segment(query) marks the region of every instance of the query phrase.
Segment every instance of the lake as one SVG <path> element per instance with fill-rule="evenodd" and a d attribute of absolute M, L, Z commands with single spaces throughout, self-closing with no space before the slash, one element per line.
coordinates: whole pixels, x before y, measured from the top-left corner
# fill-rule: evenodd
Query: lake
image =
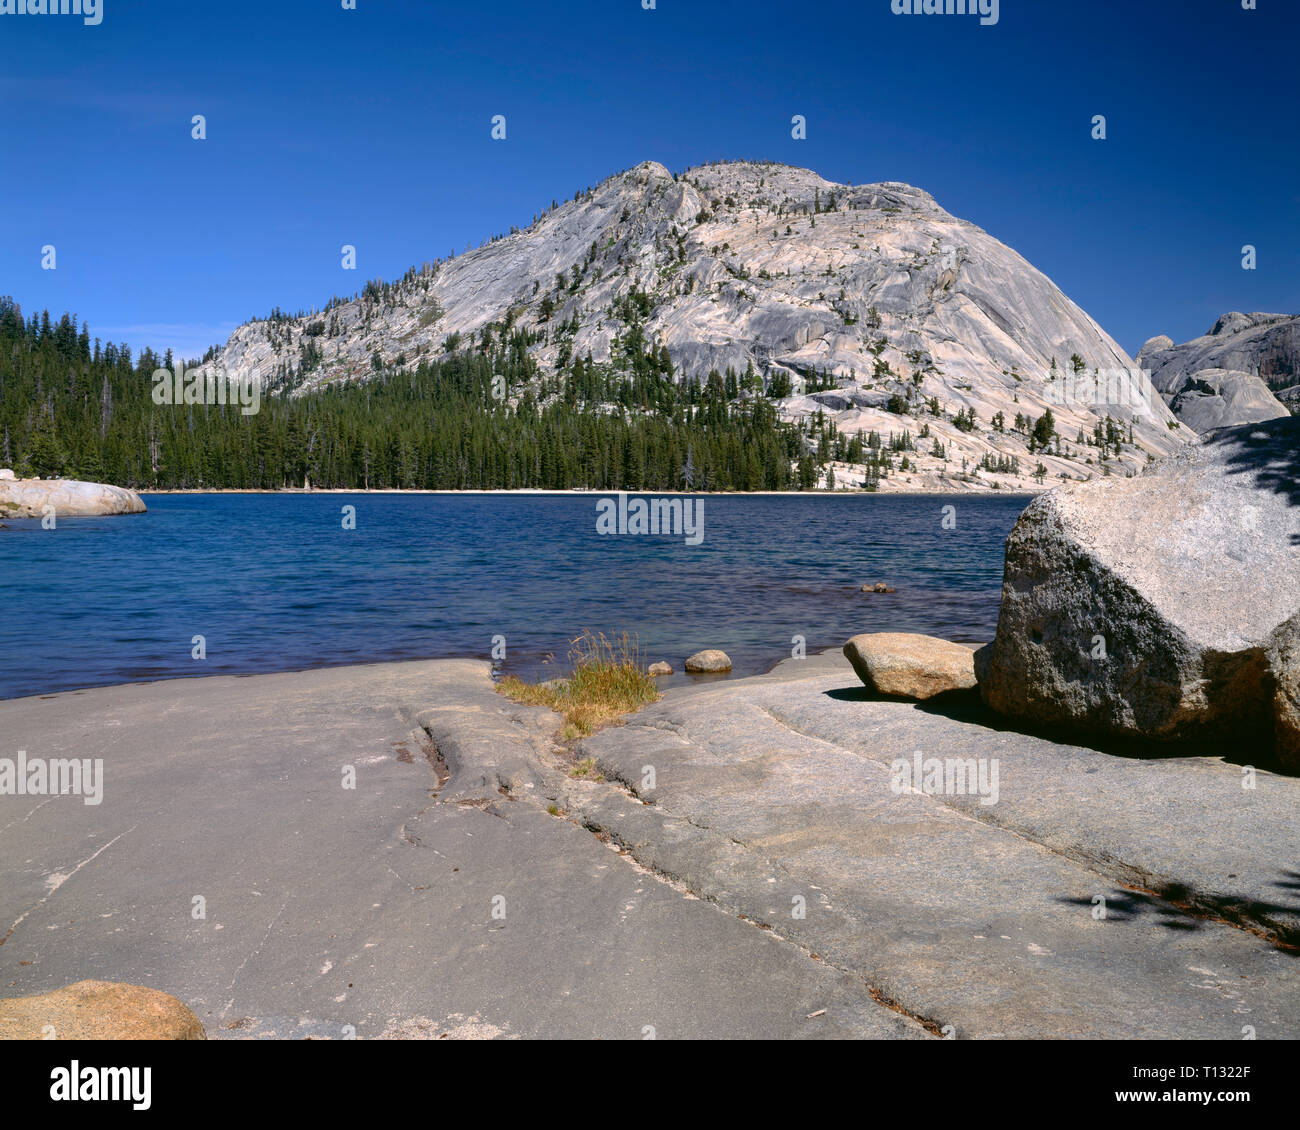
<path fill-rule="evenodd" d="M 555 674 L 571 638 L 584 629 L 638 633 L 646 661 L 666 659 L 679 671 L 684 657 L 707 646 L 727 650 L 738 674 L 755 674 L 790 656 L 797 635 L 811 654 L 864 631 L 909 630 L 972 643 L 991 640 L 996 625 L 1005 538 L 1029 499 L 1024 496 L 703 496 L 703 540 L 693 546 L 682 536 L 597 533 L 597 496 L 361 494 L 146 495 L 147 515 L 59 520 L 53 532 L 34 521 L 12 521 L 0 533 L 0 698 L 125 682 L 447 656 L 491 657 L 494 637 L 505 637 L 502 670 L 530 678 Z M 881 580 L 898 590 L 889 595 L 863 595 L 861 585 Z M 205 637 L 206 659 L 192 659 L 195 635 Z M 344 529 L 344 507 L 356 507 L 355 529 Z M 955 507 L 955 528 L 943 528 L 945 506 Z"/>

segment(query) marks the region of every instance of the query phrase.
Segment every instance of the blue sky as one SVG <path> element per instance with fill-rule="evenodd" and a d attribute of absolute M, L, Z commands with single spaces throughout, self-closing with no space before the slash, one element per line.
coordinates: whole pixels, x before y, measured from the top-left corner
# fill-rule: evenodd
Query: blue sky
<path fill-rule="evenodd" d="M 851 183 L 901 179 L 929 190 L 948 211 L 983 226 L 1049 275 L 1132 353 L 1153 333 L 1193 338 L 1229 309 L 1300 312 L 1300 2 L 1263 0 L 1250 12 L 1237 0 L 1001 0 L 997 25 L 981 26 L 977 17 L 893 15 L 889 1 L 659 0 L 651 12 L 639 0 L 361 1 L 350 11 L 337 0 L 103 0 L 103 23 L 88 28 L 77 16 L 0 15 L 0 147 L 6 177 L 0 235 L 0 289 L 31 310 L 74 311 L 102 338 L 196 353 L 254 314 L 308 307 L 528 221 L 546 205 L 648 158 L 677 170 L 719 157 L 784 160 Z M 341 270 L 339 246 L 357 246 L 358 271 Z M 490 139 L 492 115 L 507 115 L 507 140 Z M 191 140 L 192 115 L 207 116 L 208 140 Z M 1107 115 L 1108 140 L 1091 139 L 1092 115 Z M 791 139 L 792 115 L 808 118 L 808 140 Z M 1242 245 L 1258 248 L 1258 270 L 1241 269 Z M 57 271 L 41 270 L 41 247 L 57 247 Z"/>

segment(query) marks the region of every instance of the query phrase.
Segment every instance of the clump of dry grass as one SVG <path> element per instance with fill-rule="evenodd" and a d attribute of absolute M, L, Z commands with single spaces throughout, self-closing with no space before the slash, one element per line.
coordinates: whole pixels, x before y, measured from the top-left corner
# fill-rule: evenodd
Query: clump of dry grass
<path fill-rule="evenodd" d="M 561 736 L 566 740 L 588 735 L 649 703 L 659 700 L 660 694 L 641 657 L 637 638 L 627 633 L 611 636 L 586 630 L 571 642 L 568 658 L 573 670 L 567 677 L 531 685 L 513 676 L 503 679 L 497 690 L 522 704 L 546 706 L 561 714 L 566 721 Z"/>

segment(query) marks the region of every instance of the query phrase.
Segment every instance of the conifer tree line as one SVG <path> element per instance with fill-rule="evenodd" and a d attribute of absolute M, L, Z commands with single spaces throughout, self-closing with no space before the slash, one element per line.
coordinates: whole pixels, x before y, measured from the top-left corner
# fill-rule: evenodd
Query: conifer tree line
<path fill-rule="evenodd" d="M 242 415 L 239 405 L 154 404 L 153 372 L 171 366 L 173 357 L 90 339 L 89 329 L 67 313 L 55 323 L 47 312 L 26 320 L 13 299 L 0 298 L 0 463 L 22 474 L 104 481 L 141 489 L 276 489 L 287 487 L 443 489 L 774 490 L 810 488 L 830 451 L 809 451 L 798 427 L 781 421 L 772 402 L 760 394 L 733 400 L 738 377 L 713 373 L 705 380 L 674 380 L 667 352 L 632 341 L 614 366 L 579 358 L 557 375 L 540 377 L 522 334 L 499 334 L 476 347 L 412 368 L 375 371 L 368 379 L 289 396 L 266 393 L 255 416 Z"/>

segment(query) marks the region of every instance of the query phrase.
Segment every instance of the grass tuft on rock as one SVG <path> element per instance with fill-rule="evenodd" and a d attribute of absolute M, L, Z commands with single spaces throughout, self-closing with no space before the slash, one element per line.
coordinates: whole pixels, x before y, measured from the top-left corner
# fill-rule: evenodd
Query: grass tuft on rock
<path fill-rule="evenodd" d="M 611 636 L 587 630 L 571 642 L 568 658 L 573 671 L 566 677 L 532 685 L 510 675 L 501 681 L 497 690 L 521 704 L 547 706 L 565 718 L 562 737 L 566 740 L 585 736 L 662 697 L 641 656 L 637 638 L 627 632 Z"/>

